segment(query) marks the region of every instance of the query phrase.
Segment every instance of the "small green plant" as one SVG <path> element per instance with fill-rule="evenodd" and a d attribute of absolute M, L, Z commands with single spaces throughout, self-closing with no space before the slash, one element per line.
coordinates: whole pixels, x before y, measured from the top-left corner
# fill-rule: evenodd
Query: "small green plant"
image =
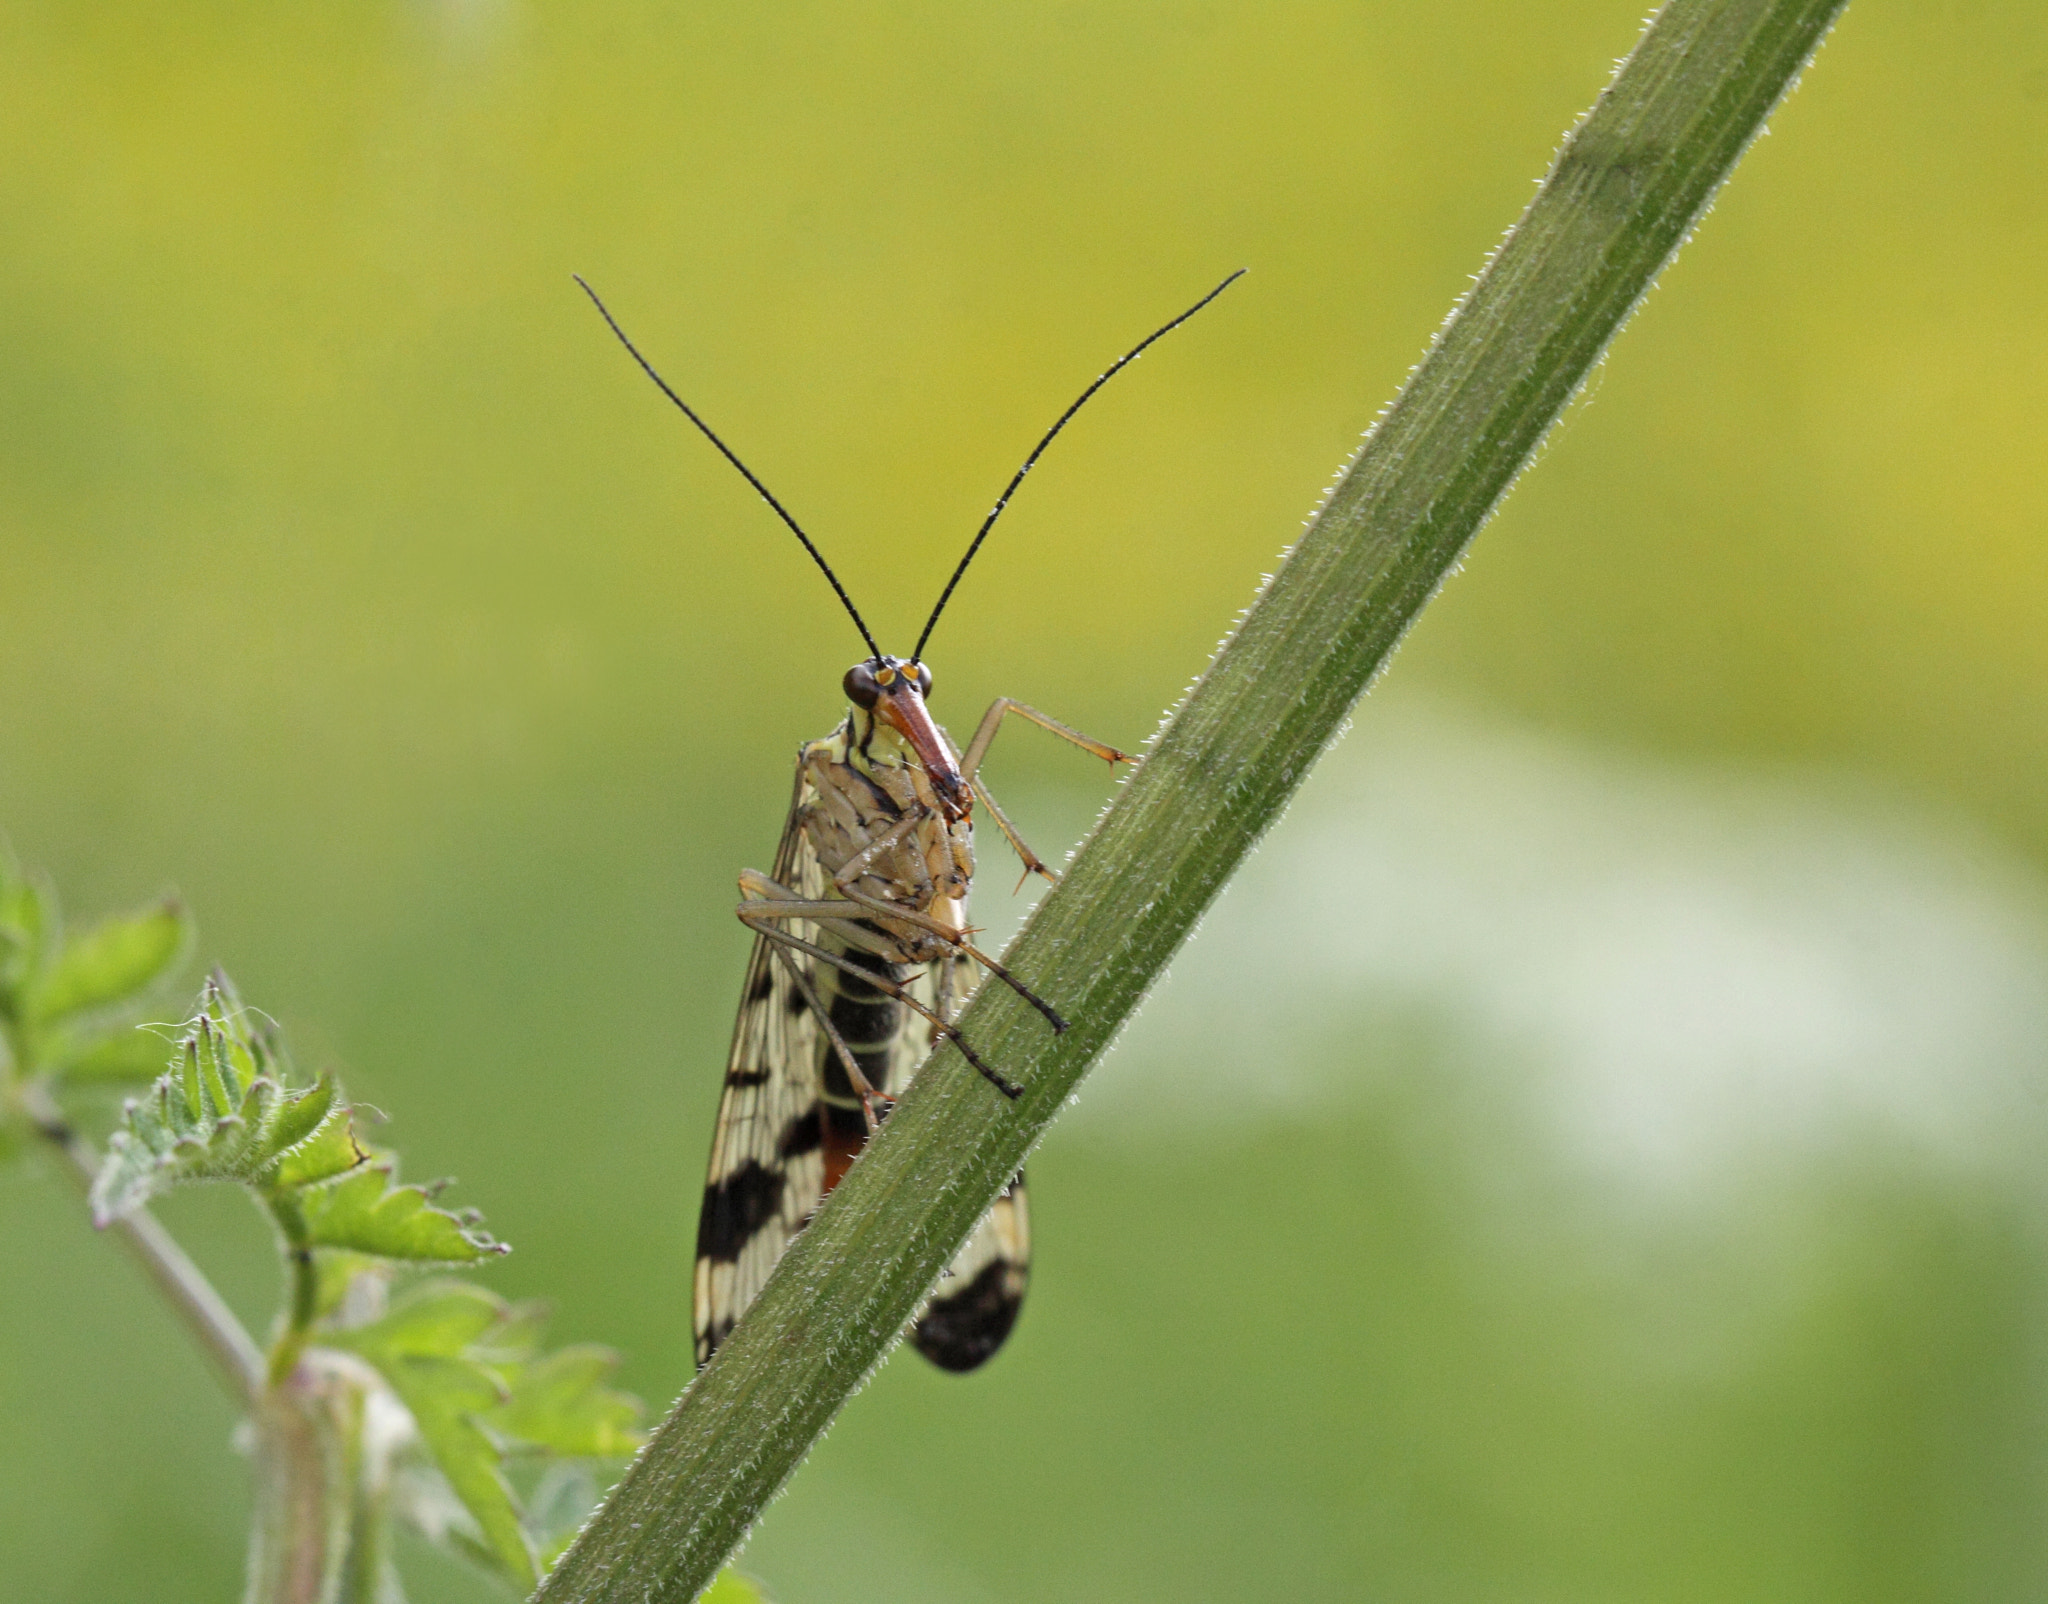
<path fill-rule="evenodd" d="M 609 1386 L 617 1356 L 598 1346 L 543 1347 L 541 1312 L 439 1272 L 477 1265 L 507 1252 L 472 1211 L 442 1207 L 435 1187 L 400 1183 L 396 1155 L 371 1145 L 335 1077 L 295 1073 L 274 1023 L 242 1001 L 223 972 L 212 972 L 182 1025 L 136 1027 L 191 945 L 190 919 L 170 900 L 67 933 L 53 891 L 0 854 L 0 1155 L 47 1145 L 87 1193 L 95 1223 L 118 1230 L 196 1334 L 247 1409 L 256 1491 L 248 1576 L 249 1604 L 398 1604 L 391 1535 L 398 1521 L 463 1554 L 522 1594 L 531 1590 L 596 1500 L 598 1471 L 639 1445 L 640 1404 Z M 286 1292 L 266 1349 L 259 1346 L 147 1209 L 174 1186 L 240 1186 L 273 1226 Z M 142 1087 L 119 1107 L 102 1157 L 82 1127 L 107 1088 Z"/>

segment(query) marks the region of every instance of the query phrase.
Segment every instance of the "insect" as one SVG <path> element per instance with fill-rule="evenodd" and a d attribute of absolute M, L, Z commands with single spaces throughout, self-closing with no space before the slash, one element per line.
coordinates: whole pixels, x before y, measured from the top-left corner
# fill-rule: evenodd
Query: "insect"
<path fill-rule="evenodd" d="M 718 1112 L 697 1241 L 692 1315 L 697 1363 L 703 1366 L 762 1288 L 779 1257 L 846 1172 L 936 1044 L 948 1040 L 993 1087 L 1012 1100 L 1022 1093 L 956 1029 L 975 969 L 986 972 L 1034 1006 L 1055 1032 L 1068 1028 L 1054 1007 L 972 942 L 966 904 L 974 867 L 971 819 L 979 802 L 1031 873 L 1058 878 L 1026 845 L 978 776 L 981 763 L 1004 718 L 1014 714 L 1114 764 L 1131 758 L 1019 702 L 998 698 L 962 752 L 927 711 L 934 681 L 921 653 L 988 532 L 1053 439 L 1095 391 L 1154 342 L 1202 309 L 1241 274 L 1233 273 L 1195 305 L 1147 337 L 1097 378 L 1045 433 L 996 501 L 953 571 L 907 659 L 884 654 L 837 576 L 795 518 L 640 353 L 588 284 L 576 279 L 635 362 L 776 512 L 823 573 L 869 650 L 843 677 L 849 711 L 837 730 L 800 748 L 791 804 L 771 873 L 743 870 L 738 918 L 755 934 Z M 948 1371 L 972 1371 L 999 1349 L 1017 1319 L 1028 1278 L 1030 1240 L 1024 1174 L 1020 1171 L 994 1203 L 912 1322 L 911 1340 L 927 1358 Z"/>

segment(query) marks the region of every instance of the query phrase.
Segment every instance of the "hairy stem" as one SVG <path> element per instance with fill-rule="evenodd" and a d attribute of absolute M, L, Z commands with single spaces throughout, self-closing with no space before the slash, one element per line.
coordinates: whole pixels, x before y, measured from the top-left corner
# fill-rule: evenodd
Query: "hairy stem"
<path fill-rule="evenodd" d="M 1844 0 L 1670 0 L 1563 148 L 1537 195 L 1293 551 L 1005 959 L 1074 1023 L 1061 1037 L 1004 987 L 984 987 L 962 1024 L 984 1053 L 1026 1087 L 1010 1105 L 949 1052 L 920 1076 L 869 1150 L 781 1262 L 765 1291 L 538 1593 L 544 1601 L 682 1601 L 695 1597 L 890 1343 L 954 1251 L 1318 757 L 1817 47 Z"/>
<path fill-rule="evenodd" d="M 382 1521 L 363 1521 L 366 1410 L 379 1383 L 347 1357 L 318 1351 L 307 1355 L 265 1390 L 254 1412 L 255 1507 L 243 1604 L 351 1604 L 380 1599 L 385 1569 L 381 1544 L 363 1542 L 365 1526 L 381 1528 Z"/>

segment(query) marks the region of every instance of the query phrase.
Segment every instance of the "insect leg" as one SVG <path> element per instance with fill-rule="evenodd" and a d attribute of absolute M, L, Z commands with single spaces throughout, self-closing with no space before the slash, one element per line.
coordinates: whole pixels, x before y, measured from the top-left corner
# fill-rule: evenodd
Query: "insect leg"
<path fill-rule="evenodd" d="M 926 913 L 902 903 L 862 892 L 856 882 L 876 856 L 908 835 L 929 814 L 908 812 L 898 822 L 852 857 L 833 878 L 834 886 L 849 902 L 883 916 L 927 931 L 974 959 L 1046 1017 L 1056 1034 L 1065 1032 L 1069 1025 L 1055 1010 L 997 962 L 969 943 L 966 930 L 948 925 Z M 792 903 L 786 917 L 829 917 L 838 912 L 828 904 L 809 905 L 817 911 L 797 914 Z"/>
<path fill-rule="evenodd" d="M 977 773 L 1004 717 L 1012 712 L 1108 762 L 1136 762 L 1133 756 L 1087 736 L 1033 708 L 1009 698 L 999 698 L 989 707 L 960 761 L 962 773 L 1024 865 L 1025 876 L 1035 873 L 1056 885 L 1059 878 L 1026 843 Z"/>
<path fill-rule="evenodd" d="M 1057 886 L 1060 876 L 1045 864 L 1026 843 L 983 782 L 977 777 L 969 781 L 975 796 L 987 809 L 1002 833 L 1022 862 L 1023 872 L 1016 889 L 1021 891 L 1025 880 L 1035 873 Z"/>
<path fill-rule="evenodd" d="M 864 910 L 929 931 L 960 952 L 970 956 L 1044 1016 L 1056 1034 L 1064 1033 L 1069 1024 L 1060 1014 L 997 961 L 982 952 L 967 939 L 967 931 L 946 925 L 928 915 L 883 898 L 873 897 L 835 878 L 835 887 L 843 892 L 847 901 Z M 781 917 L 845 920 L 846 914 L 832 901 L 783 903 Z"/>
<path fill-rule="evenodd" d="M 1135 757 L 1085 735 L 1037 710 L 1004 696 L 992 703 L 969 743 L 960 765 L 964 777 L 972 778 L 976 774 L 1003 718 L 1010 713 L 1014 713 L 1081 748 L 1112 763 L 1137 761 Z"/>
<path fill-rule="evenodd" d="M 847 943 L 895 962 L 918 962 L 915 956 L 905 952 L 900 941 L 868 921 L 868 911 L 931 933 L 950 947 L 962 947 L 965 932 L 891 901 L 857 892 L 847 898 L 807 899 L 758 871 L 744 870 L 738 879 L 745 901 L 737 912 L 743 923 L 749 923 L 749 912 L 764 904 L 774 906 L 776 918 L 813 920 Z"/>
<path fill-rule="evenodd" d="M 1061 1015 L 1020 981 L 1001 964 L 981 951 L 971 943 L 963 939 L 957 944 L 959 949 L 986 969 L 1044 1016 L 1056 1034 L 1062 1034 L 1069 1028 L 1068 1023 Z"/>
<path fill-rule="evenodd" d="M 886 831 L 872 840 L 850 858 L 833 877 L 833 883 L 843 894 L 851 896 L 851 886 L 867 871 L 882 852 L 900 843 L 919 825 L 932 815 L 920 805 L 917 810 L 908 812 Z M 922 899 L 930 899 L 934 889 L 924 865 L 918 861 L 919 879 L 913 894 Z M 948 928 L 922 914 L 915 914 L 914 918 L 927 920 L 934 933 L 950 936 Z M 892 902 L 888 906 L 912 913 L 908 905 Z"/>
<path fill-rule="evenodd" d="M 834 966 L 909 1007 L 932 1024 L 943 1036 L 953 1041 L 974 1068 L 1013 1101 L 1022 1095 L 1022 1089 L 988 1065 L 959 1032 L 901 986 L 884 979 L 817 944 L 778 927 L 773 921 L 792 918 L 815 920 L 825 916 L 820 910 L 831 910 L 835 904 L 750 898 L 736 909 L 737 916 L 752 929 L 772 941 Z"/>

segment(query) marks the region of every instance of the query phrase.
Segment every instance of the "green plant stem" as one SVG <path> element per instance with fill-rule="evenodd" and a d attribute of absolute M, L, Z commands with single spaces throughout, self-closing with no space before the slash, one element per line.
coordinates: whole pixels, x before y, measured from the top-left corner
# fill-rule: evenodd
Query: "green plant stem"
<path fill-rule="evenodd" d="M 1027 1087 L 1011 1106 L 948 1052 L 921 1075 L 870 1149 L 782 1261 L 766 1290 L 536 1596 L 545 1601 L 684 1601 L 706 1586 L 770 1498 L 900 1332 L 919 1299 L 1350 713 L 1353 705 L 1508 488 L 1824 36 L 1844 0 L 1671 0 L 1565 145 L 1538 193 L 1301 540 L 1006 956 L 1011 967 L 1074 1022 L 1058 1039 L 1005 988 L 985 986 L 961 1024 L 985 1056 Z"/>
<path fill-rule="evenodd" d="M 265 1379 L 263 1356 L 253 1338 L 190 1257 L 146 1209 L 137 1209 L 115 1221 L 111 1227 L 198 1341 L 219 1372 L 233 1397 L 245 1407 L 255 1403 Z M 73 1128 L 54 1105 L 37 1091 L 26 1098 L 37 1132 L 63 1156 L 63 1166 L 77 1184 L 82 1198 L 88 1198 L 101 1161 L 91 1142 Z"/>
<path fill-rule="evenodd" d="M 317 1271 L 302 1212 L 294 1198 L 277 1194 L 265 1200 L 277 1232 L 289 1280 L 283 1323 L 270 1351 L 267 1369 L 270 1386 L 279 1387 L 286 1381 L 304 1351 L 316 1313 Z"/>

